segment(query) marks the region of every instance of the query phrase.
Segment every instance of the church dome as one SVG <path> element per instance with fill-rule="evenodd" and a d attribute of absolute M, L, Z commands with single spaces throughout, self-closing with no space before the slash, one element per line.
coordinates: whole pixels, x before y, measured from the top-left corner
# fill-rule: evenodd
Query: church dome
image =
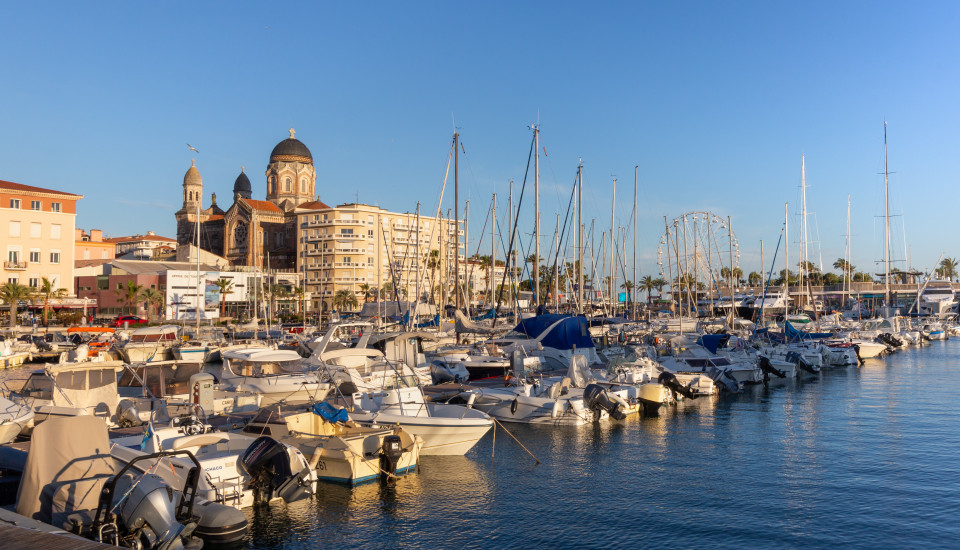
<path fill-rule="evenodd" d="M 282 141 L 275 146 L 270 157 L 270 162 L 298 162 L 312 165 L 313 161 L 312 156 L 308 148 L 300 141 L 294 138 L 295 132 L 291 127 L 290 132 L 290 137 Z"/>
<path fill-rule="evenodd" d="M 185 174 L 183 181 L 184 186 L 194 185 L 198 186 L 202 186 L 202 179 L 201 175 L 199 171 L 195 165 L 195 159 L 191 166 Z"/>
<path fill-rule="evenodd" d="M 252 196 L 252 188 L 251 183 L 244 171 L 242 166 L 241 170 L 241 174 L 236 178 L 233 189 L 234 196 L 239 194 L 242 198 L 250 199 Z"/>

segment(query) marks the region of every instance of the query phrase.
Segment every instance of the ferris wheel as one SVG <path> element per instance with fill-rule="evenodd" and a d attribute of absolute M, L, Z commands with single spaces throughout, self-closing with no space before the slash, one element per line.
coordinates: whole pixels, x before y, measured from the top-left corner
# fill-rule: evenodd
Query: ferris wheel
<path fill-rule="evenodd" d="M 726 284 L 726 269 L 738 269 L 740 256 L 738 241 L 727 220 L 709 212 L 696 211 L 682 214 L 667 223 L 658 245 L 658 263 L 660 276 L 669 281 L 678 279 L 681 274 L 702 284 L 707 288 Z"/>

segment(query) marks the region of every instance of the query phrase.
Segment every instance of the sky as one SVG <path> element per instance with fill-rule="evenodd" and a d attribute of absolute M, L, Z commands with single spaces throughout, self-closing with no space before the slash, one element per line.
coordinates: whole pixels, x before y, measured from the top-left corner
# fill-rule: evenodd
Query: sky
<path fill-rule="evenodd" d="M 761 242 L 767 269 L 780 237 L 787 203 L 791 264 L 800 248 L 801 156 L 805 157 L 808 255 L 828 272 L 847 249 L 847 204 L 850 200 L 850 255 L 859 270 L 879 273 L 884 252 L 884 124 L 887 120 L 892 257 L 894 267 L 930 270 L 941 255 L 960 256 L 952 237 L 959 194 L 955 164 L 960 110 L 957 105 L 960 4 L 953 2 L 477 2 L 464 5 L 444 2 L 1 2 L 0 179 L 82 194 L 76 224 L 114 236 L 146 233 L 176 236 L 174 212 L 182 206 L 182 179 L 193 158 L 203 177 L 206 207 L 213 191 L 224 210 L 231 204 L 233 183 L 243 165 L 253 184 L 254 198 L 264 198 L 269 151 L 293 129 L 314 155 L 320 199 L 332 205 L 358 201 L 397 211 L 436 212 L 454 130 L 461 134 L 460 198 L 470 201 L 470 254 L 489 251 L 489 239 L 477 240 L 494 192 L 502 215 L 511 179 L 517 200 L 527 167 L 532 122 L 540 126 L 540 196 L 543 256 L 554 241 L 557 214 L 564 216 L 579 162 L 583 165 L 585 224 L 595 223 L 595 243 L 609 227 L 615 177 L 614 224 L 626 230 L 626 267 L 632 270 L 634 169 L 638 180 L 637 242 L 639 274 L 658 275 L 658 248 L 665 222 L 697 211 L 731 219 L 744 272 L 761 271 Z M 529 248 L 534 216 L 532 172 L 519 214 L 522 245 Z M 442 208 L 453 209 L 452 172 Z"/>

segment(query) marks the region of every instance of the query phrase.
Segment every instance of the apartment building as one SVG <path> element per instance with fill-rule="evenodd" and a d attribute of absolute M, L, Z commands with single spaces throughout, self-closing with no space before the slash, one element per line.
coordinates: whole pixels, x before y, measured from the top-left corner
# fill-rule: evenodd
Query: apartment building
<path fill-rule="evenodd" d="M 177 243 L 176 239 L 156 235 L 153 231 L 147 231 L 146 235 L 138 235 L 106 239 L 115 246 L 115 257 L 134 260 L 150 260 L 161 254 L 176 250 Z"/>
<path fill-rule="evenodd" d="M 390 289 L 396 287 L 402 299 L 415 299 L 419 288 L 421 298 L 442 302 L 452 291 L 452 272 L 455 258 L 463 259 L 462 228 L 460 247 L 455 246 L 455 221 L 407 213 L 393 213 L 376 206 L 361 204 L 345 204 L 334 207 L 315 201 L 297 207 L 297 270 L 303 277 L 312 310 L 325 312 L 333 309 L 333 298 L 340 290 L 348 290 L 356 296 L 358 303 L 362 304 L 369 293 L 371 299 L 379 291 L 387 294 L 386 299 L 394 299 Z"/>
<path fill-rule="evenodd" d="M 0 247 L 5 253 L 0 283 L 13 282 L 38 288 L 43 277 L 54 283 L 55 288 L 65 288 L 72 294 L 75 244 L 76 206 L 82 195 L 31 186 L 0 180 Z"/>
<path fill-rule="evenodd" d="M 75 228 L 75 253 L 74 257 L 77 262 L 85 260 L 101 260 L 105 262 L 115 258 L 115 244 L 104 239 L 102 230 L 96 229 L 91 229 L 89 233 L 81 228 Z"/>

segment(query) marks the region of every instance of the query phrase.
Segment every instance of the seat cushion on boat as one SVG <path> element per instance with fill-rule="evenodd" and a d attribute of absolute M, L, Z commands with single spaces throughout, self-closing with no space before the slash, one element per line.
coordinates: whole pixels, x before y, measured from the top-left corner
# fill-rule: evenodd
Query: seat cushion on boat
<path fill-rule="evenodd" d="M 186 436 L 175 440 L 172 446 L 172 450 L 180 450 L 195 447 L 200 447 L 222 443 L 229 441 L 229 437 L 225 434 L 221 433 L 207 433 L 190 436 Z"/>

